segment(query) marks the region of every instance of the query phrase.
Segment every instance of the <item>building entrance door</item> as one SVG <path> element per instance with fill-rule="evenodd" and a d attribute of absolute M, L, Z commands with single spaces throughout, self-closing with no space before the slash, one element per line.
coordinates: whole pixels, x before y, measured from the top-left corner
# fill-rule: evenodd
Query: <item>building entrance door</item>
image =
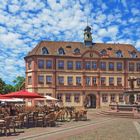
<path fill-rule="evenodd" d="M 129 97 L 129 102 L 130 104 L 134 104 L 135 98 L 135 97 L 132 93 Z"/>
<path fill-rule="evenodd" d="M 88 97 L 88 102 L 87 107 L 92 108 L 96 108 L 96 95 L 92 94 L 89 94 Z"/>

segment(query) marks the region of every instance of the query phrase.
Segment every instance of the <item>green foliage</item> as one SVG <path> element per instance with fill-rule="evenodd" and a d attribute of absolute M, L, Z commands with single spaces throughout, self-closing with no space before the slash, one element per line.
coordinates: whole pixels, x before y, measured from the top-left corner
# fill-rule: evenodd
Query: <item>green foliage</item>
<path fill-rule="evenodd" d="M 4 81 L 0 78 L 0 94 L 3 94 L 4 92 L 4 86 L 6 85 Z"/>
<path fill-rule="evenodd" d="M 4 87 L 4 94 L 11 93 L 9 92 L 14 92 L 15 91 L 15 87 L 9 84 L 6 84 Z"/>
<path fill-rule="evenodd" d="M 25 78 L 21 76 L 19 76 L 12 82 L 16 85 L 14 85 L 15 89 L 15 91 L 21 90 L 20 89 L 22 85 L 25 81 Z"/>
<path fill-rule="evenodd" d="M 5 94 L 16 91 L 20 90 L 22 86 L 25 81 L 25 78 L 21 76 L 19 76 L 13 81 L 14 85 L 6 84 L 2 79 L 1 77 L 0 80 L 0 94 Z"/>

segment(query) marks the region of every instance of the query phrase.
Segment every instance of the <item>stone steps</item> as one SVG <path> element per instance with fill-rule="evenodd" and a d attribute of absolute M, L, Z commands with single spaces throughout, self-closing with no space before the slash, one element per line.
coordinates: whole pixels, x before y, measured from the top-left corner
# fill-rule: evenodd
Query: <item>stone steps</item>
<path fill-rule="evenodd" d="M 118 112 L 104 111 L 99 111 L 95 113 L 95 116 L 98 116 L 96 117 L 100 116 L 109 117 L 113 117 L 126 118 L 134 118 L 134 113 L 132 112 Z"/>

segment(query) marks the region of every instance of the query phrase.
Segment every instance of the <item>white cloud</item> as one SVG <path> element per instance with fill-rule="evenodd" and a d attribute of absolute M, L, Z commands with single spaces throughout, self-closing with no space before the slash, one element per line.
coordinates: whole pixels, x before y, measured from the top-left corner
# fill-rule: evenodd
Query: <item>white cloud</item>
<path fill-rule="evenodd" d="M 97 32 L 100 37 L 109 37 L 113 40 L 117 39 L 116 38 L 117 33 L 118 35 L 118 27 L 116 26 L 111 26 L 106 29 L 104 28 L 98 30 L 98 32 Z"/>
<path fill-rule="evenodd" d="M 83 4 L 87 3 L 87 0 L 81 0 L 79 1 Z"/>
<path fill-rule="evenodd" d="M 112 26 L 108 27 L 108 34 L 111 36 L 116 36 L 118 33 L 118 27 L 116 26 Z"/>
<path fill-rule="evenodd" d="M 2 34 L 6 34 L 7 33 L 7 29 L 5 27 L 1 26 L 0 27 L 0 33 Z"/>
<path fill-rule="evenodd" d="M 30 10 L 35 11 L 41 9 L 42 9 L 46 6 L 45 5 L 42 1 L 41 3 L 42 0 L 24 0 L 24 5 L 20 6 L 23 8 L 20 10 L 29 11 Z"/>
<path fill-rule="evenodd" d="M 120 0 L 120 1 L 125 8 L 127 8 L 127 1 L 125 0 Z"/>
<path fill-rule="evenodd" d="M 135 47 L 139 49 L 140 49 L 140 39 L 136 41 Z"/>
<path fill-rule="evenodd" d="M 131 11 L 134 16 L 137 15 L 139 15 L 140 14 L 140 10 L 136 8 L 132 8 Z"/>
<path fill-rule="evenodd" d="M 23 44 L 24 43 L 23 40 L 19 39 L 21 36 L 21 35 L 17 33 L 8 32 L 6 33 L 1 35 L 0 37 L 1 43 L 5 46 L 3 47 L 10 48 L 17 48 L 17 46 L 19 46 Z"/>
<path fill-rule="evenodd" d="M 50 7 L 53 11 L 58 11 L 62 9 L 62 6 L 59 3 L 56 3 L 56 0 L 48 0 L 48 3 Z M 64 4 L 64 3 L 63 4 Z M 63 5 L 64 6 L 64 5 Z"/>
<path fill-rule="evenodd" d="M 98 31 L 98 35 L 104 37 L 108 35 L 107 31 L 104 27 L 103 29 L 99 29 Z"/>
<path fill-rule="evenodd" d="M 103 14 L 99 14 L 97 18 L 96 16 L 96 22 L 100 23 L 104 23 L 107 17 L 105 17 L 107 16 Z"/>
<path fill-rule="evenodd" d="M 21 8 L 17 5 L 13 4 L 14 5 L 9 5 L 8 7 L 10 12 L 15 13 Z"/>
<path fill-rule="evenodd" d="M 104 3 L 102 3 L 101 6 L 102 10 L 106 10 L 107 9 L 107 5 Z"/>

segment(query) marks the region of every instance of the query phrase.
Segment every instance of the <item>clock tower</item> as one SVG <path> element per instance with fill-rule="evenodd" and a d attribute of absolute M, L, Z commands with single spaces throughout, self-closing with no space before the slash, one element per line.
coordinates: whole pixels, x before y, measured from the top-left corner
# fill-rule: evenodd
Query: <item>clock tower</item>
<path fill-rule="evenodd" d="M 84 42 L 86 46 L 91 46 L 92 44 L 92 38 L 91 27 L 87 26 L 84 30 Z"/>

